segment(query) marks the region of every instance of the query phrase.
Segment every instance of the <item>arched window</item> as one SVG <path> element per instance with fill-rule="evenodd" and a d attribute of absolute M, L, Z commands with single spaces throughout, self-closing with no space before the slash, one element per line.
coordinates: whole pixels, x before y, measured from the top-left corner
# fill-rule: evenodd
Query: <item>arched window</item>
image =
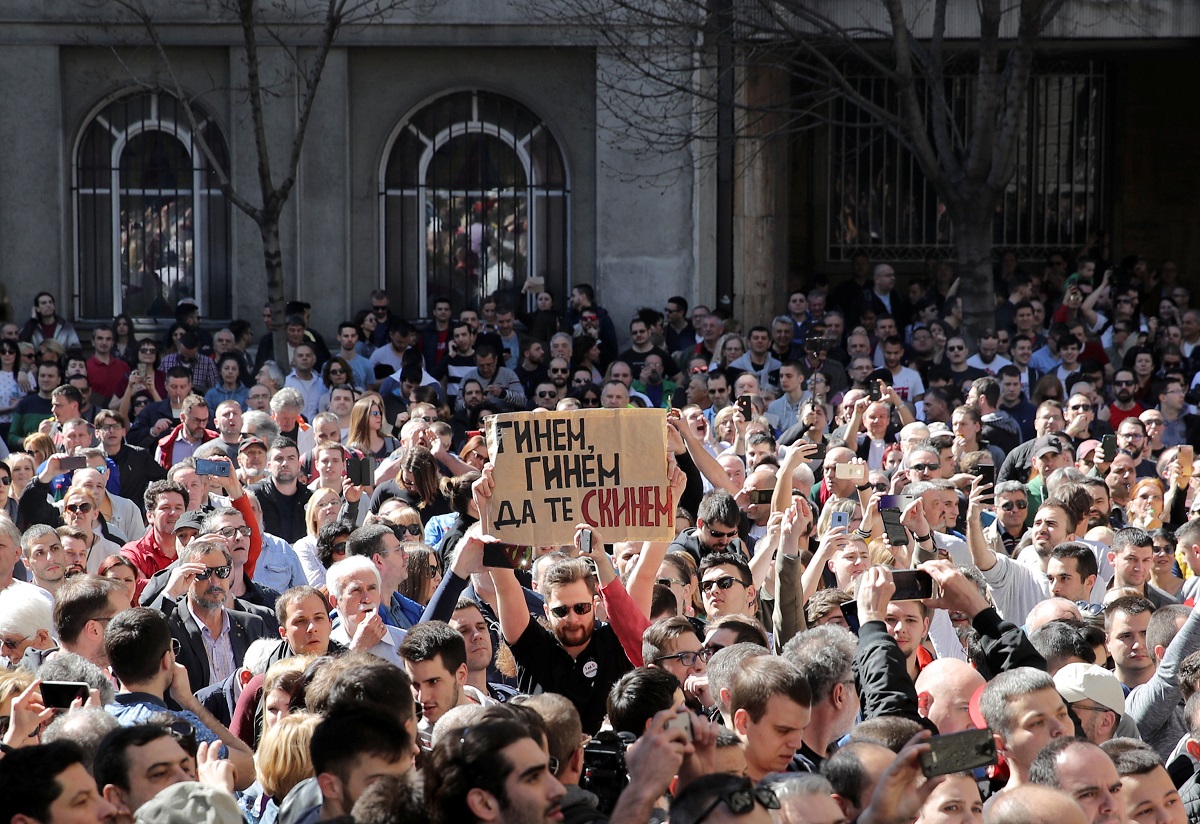
<path fill-rule="evenodd" d="M 570 185 L 564 158 L 546 124 L 521 103 L 486 91 L 473 90 L 449 94 L 419 109 L 397 127 L 384 154 L 380 189 L 383 285 L 407 316 L 428 315 L 433 298 L 449 297 L 456 306 L 477 305 L 482 297 L 498 291 L 514 304 L 527 302 L 520 296 L 528 278 L 540 278 L 562 305 L 569 278 Z"/>
<path fill-rule="evenodd" d="M 140 318 L 174 317 L 176 303 L 185 296 L 196 300 L 204 318 L 231 317 L 230 258 L 230 206 L 218 188 L 217 177 L 196 141 L 181 103 L 165 92 L 143 92 L 117 98 L 95 113 L 85 125 L 76 148 L 73 185 L 76 225 L 76 291 L 80 318 L 109 319 L 121 312 Z M 224 138 L 210 116 L 195 103 L 191 104 L 202 134 L 221 166 L 228 169 L 228 154 Z"/>

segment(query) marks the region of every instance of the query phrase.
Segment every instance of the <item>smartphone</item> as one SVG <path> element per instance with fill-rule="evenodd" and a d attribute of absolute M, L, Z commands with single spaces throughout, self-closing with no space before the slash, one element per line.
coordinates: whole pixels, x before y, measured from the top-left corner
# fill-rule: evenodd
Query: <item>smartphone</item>
<path fill-rule="evenodd" d="M 882 393 L 877 381 L 872 381 L 869 386 L 868 395 L 869 399 L 873 402 L 878 402 L 882 400 Z"/>
<path fill-rule="evenodd" d="M 840 604 L 840 609 L 847 626 L 855 635 L 859 635 L 860 625 L 856 600 L 850 600 Z"/>
<path fill-rule="evenodd" d="M 922 769 L 926 777 L 931 777 L 971 770 L 996 763 L 997 753 L 992 731 L 986 728 L 981 730 L 966 730 L 961 732 L 932 736 L 929 740 L 930 750 L 921 755 Z"/>
<path fill-rule="evenodd" d="M 586 555 L 591 555 L 592 551 L 592 534 L 591 530 L 585 529 L 580 532 L 580 553 Z"/>
<path fill-rule="evenodd" d="M 81 697 L 86 701 L 89 695 L 89 684 L 82 682 L 52 681 L 43 681 L 40 688 L 44 706 L 51 708 L 69 709 L 75 698 Z"/>
<path fill-rule="evenodd" d="M 483 562 L 484 567 L 497 568 L 525 569 L 531 565 L 533 550 L 532 546 L 493 542 L 484 545 Z"/>
<path fill-rule="evenodd" d="M 745 420 L 749 421 L 753 416 L 753 410 L 752 397 L 749 395 L 743 395 L 738 397 L 736 402 L 738 408 L 741 412 Z"/>
<path fill-rule="evenodd" d="M 1194 446 L 1189 444 L 1180 445 L 1177 460 L 1180 466 L 1189 468 L 1193 467 L 1194 459 Z"/>
<path fill-rule="evenodd" d="M 902 512 L 916 500 L 916 496 L 909 494 L 898 494 L 896 495 L 884 495 L 880 497 L 879 505 L 881 510 L 887 509 L 891 509 Z"/>
<path fill-rule="evenodd" d="M 828 444 L 824 441 L 816 445 L 817 447 L 816 452 L 810 456 L 808 460 L 811 462 L 819 461 L 823 461 L 826 456 Z"/>
<path fill-rule="evenodd" d="M 984 485 L 988 485 L 992 487 L 987 497 L 994 500 L 994 489 L 996 481 L 995 474 L 995 465 L 981 465 L 976 468 Z"/>
<path fill-rule="evenodd" d="M 849 513 L 844 511 L 833 511 L 831 514 L 830 526 L 835 528 L 838 527 L 848 527 L 849 521 Z"/>
<path fill-rule="evenodd" d="M 204 475 L 222 477 L 229 477 L 231 465 L 227 462 L 216 461 L 208 459 L 196 459 L 196 471 L 197 475 Z"/>
<path fill-rule="evenodd" d="M 893 579 L 896 587 L 896 591 L 892 598 L 893 601 L 916 600 L 922 600 L 934 597 L 933 580 L 929 573 L 918 569 L 898 569 L 893 571 Z"/>
<path fill-rule="evenodd" d="M 674 718 L 666 722 L 665 728 L 669 730 L 674 729 L 683 730 L 689 742 L 693 741 L 693 733 L 692 720 L 690 712 L 686 710 L 681 710 Z"/>
<path fill-rule="evenodd" d="M 854 480 L 857 484 L 861 484 L 865 482 L 867 478 L 867 468 L 866 464 L 843 463 L 836 466 L 835 471 L 835 475 L 836 479 Z"/>
<path fill-rule="evenodd" d="M 144 380 L 147 380 L 149 377 L 150 368 L 148 364 L 139 364 L 137 368 L 138 375 Z"/>
<path fill-rule="evenodd" d="M 767 504 L 771 503 L 774 493 L 774 489 L 764 489 L 762 490 L 751 490 L 749 493 L 749 504 Z"/>
<path fill-rule="evenodd" d="M 87 468 L 87 458 L 80 456 L 62 456 L 59 461 L 59 469 L 64 472 Z"/>
<path fill-rule="evenodd" d="M 906 528 L 900 523 L 900 510 L 892 508 L 881 508 L 880 513 L 889 544 L 893 546 L 899 546 L 908 544 L 908 534 Z"/>
<path fill-rule="evenodd" d="M 1116 436 L 1112 434 L 1108 434 L 1103 436 L 1101 443 L 1101 450 L 1102 458 L 1104 463 L 1112 463 L 1115 459 L 1117 452 L 1117 443 Z"/>
<path fill-rule="evenodd" d="M 375 461 L 373 457 L 368 455 L 356 461 L 351 461 L 347 467 L 347 473 L 352 484 L 358 486 L 374 486 Z"/>

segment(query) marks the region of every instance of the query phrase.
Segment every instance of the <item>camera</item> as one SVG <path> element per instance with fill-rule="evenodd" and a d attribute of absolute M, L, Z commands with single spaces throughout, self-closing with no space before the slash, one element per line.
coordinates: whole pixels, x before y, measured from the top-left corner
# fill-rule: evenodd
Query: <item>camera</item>
<path fill-rule="evenodd" d="M 580 780 L 580 787 L 596 795 L 599 800 L 597 806 L 599 810 L 607 815 L 611 814 L 621 793 L 630 782 L 626 767 L 625 753 L 629 746 L 636 741 L 636 736 L 627 732 L 616 733 L 607 729 L 596 734 L 584 747 L 583 768 Z"/>

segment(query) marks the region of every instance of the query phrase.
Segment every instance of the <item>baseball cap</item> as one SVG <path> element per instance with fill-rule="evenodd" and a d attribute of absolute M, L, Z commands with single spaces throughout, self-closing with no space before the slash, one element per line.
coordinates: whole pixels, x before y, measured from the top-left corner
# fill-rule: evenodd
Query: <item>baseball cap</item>
<path fill-rule="evenodd" d="M 250 447 L 257 446 L 265 450 L 269 449 L 266 443 L 261 437 L 253 435 L 246 435 L 248 436 L 243 436 L 239 444 L 239 453 Z"/>
<path fill-rule="evenodd" d="M 198 510 L 192 510 L 184 513 L 177 521 L 173 531 L 177 532 L 182 529 L 188 528 L 196 530 L 197 532 L 201 529 L 203 520 L 203 513 Z"/>
<path fill-rule="evenodd" d="M 1076 450 L 1076 455 L 1078 459 L 1082 460 L 1087 456 L 1094 452 L 1102 443 L 1096 439 L 1089 439 L 1082 442 Z"/>
<path fill-rule="evenodd" d="M 1121 684 L 1113 673 L 1095 664 L 1081 663 L 1072 663 L 1061 668 L 1054 676 L 1056 689 L 1067 703 L 1089 700 L 1107 708 L 1122 716 L 1125 712 L 1125 699 Z"/>
<path fill-rule="evenodd" d="M 1060 454 L 1064 451 L 1061 441 L 1058 437 L 1051 435 L 1047 435 L 1037 439 L 1033 448 L 1033 457 L 1039 457 L 1045 454 L 1052 452 Z"/>
<path fill-rule="evenodd" d="M 232 796 L 218 789 L 195 782 L 181 782 L 165 789 L 136 811 L 135 820 L 139 824 L 239 824 L 243 821 L 240 811 Z"/>

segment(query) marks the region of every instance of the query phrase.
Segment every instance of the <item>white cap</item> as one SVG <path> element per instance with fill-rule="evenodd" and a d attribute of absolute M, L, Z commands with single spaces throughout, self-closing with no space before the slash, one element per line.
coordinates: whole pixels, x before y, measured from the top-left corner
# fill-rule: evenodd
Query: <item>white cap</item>
<path fill-rule="evenodd" d="M 1066 702 L 1071 703 L 1086 700 L 1090 700 L 1123 716 L 1125 712 L 1125 699 L 1121 684 L 1113 673 L 1095 664 L 1081 663 L 1072 663 L 1061 668 L 1054 676 L 1055 687 Z"/>

